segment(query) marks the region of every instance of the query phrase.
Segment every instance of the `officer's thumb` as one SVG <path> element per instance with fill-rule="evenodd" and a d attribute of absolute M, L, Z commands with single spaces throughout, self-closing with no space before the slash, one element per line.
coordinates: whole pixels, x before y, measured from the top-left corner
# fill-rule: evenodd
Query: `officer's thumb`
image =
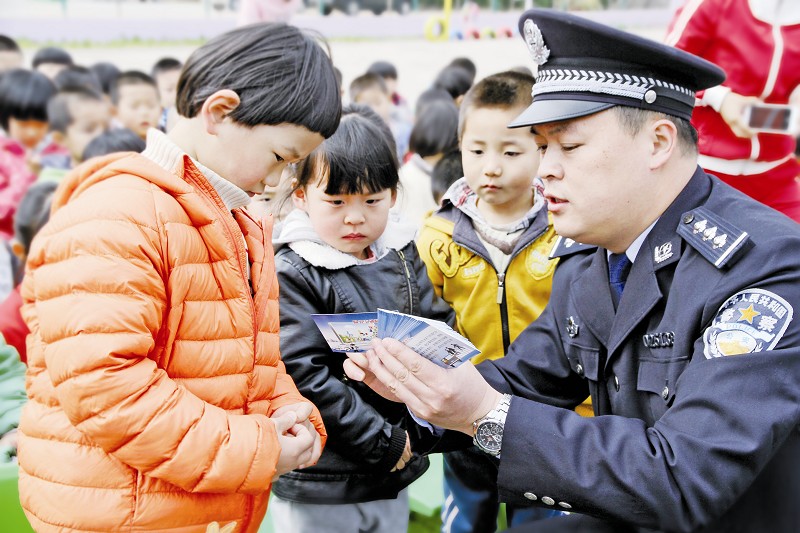
<path fill-rule="evenodd" d="M 275 426 L 276 430 L 278 434 L 282 435 L 289 431 L 297 422 L 297 414 L 293 411 L 288 411 L 279 416 L 271 418 Z"/>

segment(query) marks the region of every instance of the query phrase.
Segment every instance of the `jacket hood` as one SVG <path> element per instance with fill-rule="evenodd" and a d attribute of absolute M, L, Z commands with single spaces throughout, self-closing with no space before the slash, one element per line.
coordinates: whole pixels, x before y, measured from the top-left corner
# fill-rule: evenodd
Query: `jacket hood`
<path fill-rule="evenodd" d="M 186 161 L 187 155 L 182 159 L 180 164 L 172 173 L 165 170 L 154 162 L 137 153 L 116 153 L 101 157 L 92 159 L 80 165 L 67 175 L 53 196 L 52 209 L 53 213 L 82 194 L 91 186 L 121 174 L 132 175 L 142 177 L 173 196 L 187 193 L 193 190 L 191 186 L 178 176 L 183 175 L 183 168 L 187 165 L 192 163 Z"/>
<path fill-rule="evenodd" d="M 339 251 L 321 240 L 312 226 L 308 214 L 299 209 L 295 209 L 286 218 L 280 226 L 276 228 L 275 233 L 277 237 L 272 241 L 276 252 L 282 247 L 287 245 L 300 256 L 314 266 L 331 269 L 338 269 L 370 262 L 361 260 L 349 254 Z M 380 259 L 392 250 L 400 250 L 413 241 L 416 235 L 416 228 L 390 213 L 388 223 L 384 232 L 370 247 L 376 258 Z"/>

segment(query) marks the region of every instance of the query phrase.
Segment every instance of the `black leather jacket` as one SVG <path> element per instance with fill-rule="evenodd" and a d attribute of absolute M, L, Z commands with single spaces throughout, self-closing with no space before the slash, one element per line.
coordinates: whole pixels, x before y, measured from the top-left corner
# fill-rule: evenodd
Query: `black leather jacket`
<path fill-rule="evenodd" d="M 312 319 L 311 314 L 369 312 L 384 308 L 441 320 L 453 325 L 454 315 L 450 307 L 435 294 L 413 240 L 399 249 L 390 249 L 377 262 L 333 268 L 320 267 L 320 257 L 314 256 L 316 267 L 286 245 L 276 253 L 276 265 L 280 286 L 281 353 L 288 373 L 294 378 L 299 390 L 320 409 L 328 434 L 328 441 L 319 461 L 315 466 L 285 474 L 273 485 L 273 492 L 283 499 L 307 503 L 354 503 L 393 498 L 404 488 L 424 473 L 429 464 L 427 458 L 416 454 L 403 470 L 390 472 L 401 456 L 405 445 L 406 418 L 410 416 L 405 405 L 384 400 L 361 383 L 348 380 L 343 371 L 344 354 L 331 352 Z"/>

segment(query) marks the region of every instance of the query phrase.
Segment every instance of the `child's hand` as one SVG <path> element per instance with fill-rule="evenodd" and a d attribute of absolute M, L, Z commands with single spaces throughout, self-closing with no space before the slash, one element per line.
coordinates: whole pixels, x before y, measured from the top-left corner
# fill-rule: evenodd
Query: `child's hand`
<path fill-rule="evenodd" d="M 281 416 L 288 412 L 294 412 L 297 417 L 296 423 L 305 427 L 314 438 L 314 442 L 311 460 L 297 468 L 304 468 L 316 464 L 321 454 L 321 439 L 317 430 L 309 418 L 313 411 L 313 405 L 309 402 L 305 401 L 283 406 L 274 412 L 272 416 Z"/>
<path fill-rule="evenodd" d="M 286 405 L 287 409 L 281 410 L 282 414 L 274 414 L 271 418 L 275 426 L 281 451 L 276 468 L 276 474 L 273 481 L 279 476 L 288 472 L 314 463 L 318 460 L 321 448 L 320 437 L 312 425 L 309 430 L 310 423 L 307 419 L 301 423 L 297 423 L 297 413 Z"/>
<path fill-rule="evenodd" d="M 391 471 L 392 472 L 403 469 L 411 459 L 412 455 L 410 443 L 410 437 L 406 431 L 406 442 L 404 451 L 401 457 L 395 466 Z"/>

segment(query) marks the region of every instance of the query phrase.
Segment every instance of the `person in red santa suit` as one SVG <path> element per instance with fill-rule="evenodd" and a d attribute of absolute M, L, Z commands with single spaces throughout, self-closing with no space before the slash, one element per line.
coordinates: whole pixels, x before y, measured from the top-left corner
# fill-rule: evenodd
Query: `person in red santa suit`
<path fill-rule="evenodd" d="M 797 180 L 800 170 L 800 164 L 794 155 L 796 139 L 790 134 L 756 133 L 749 128 L 744 117 L 745 108 L 756 103 L 787 104 L 800 105 L 800 3 L 796 0 L 688 0 L 677 11 L 669 27 L 666 42 L 715 63 L 726 71 L 727 77 L 723 84 L 697 93 L 698 103 L 691 121 L 699 132 L 700 165 L 708 172 L 757 200 L 782 212 L 800 222 L 800 185 Z"/>

